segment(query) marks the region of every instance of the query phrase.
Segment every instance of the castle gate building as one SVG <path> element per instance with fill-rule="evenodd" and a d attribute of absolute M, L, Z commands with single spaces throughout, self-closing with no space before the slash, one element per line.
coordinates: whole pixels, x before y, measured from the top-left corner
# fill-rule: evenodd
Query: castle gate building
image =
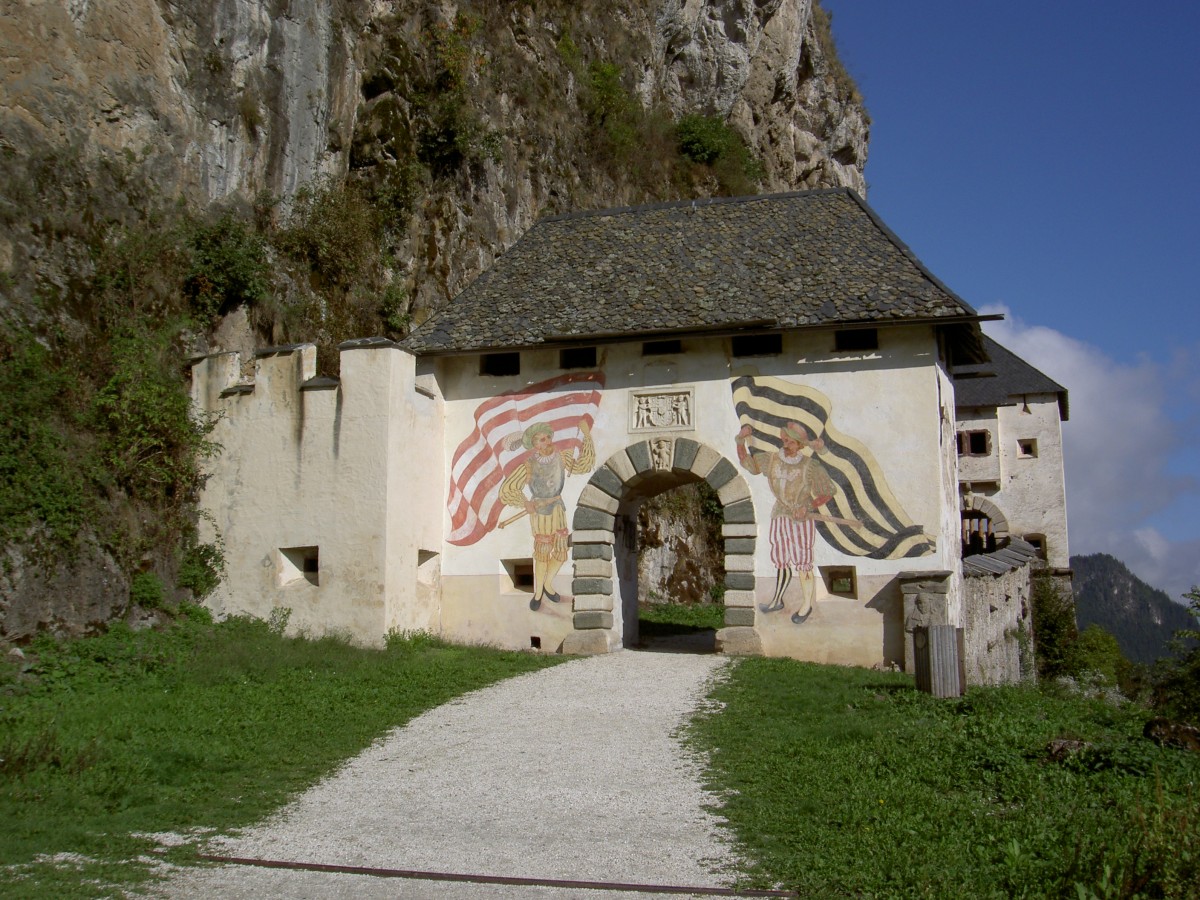
<path fill-rule="evenodd" d="M 318 378 L 312 345 L 269 348 L 256 354 L 250 379 L 236 354 L 210 355 L 192 367 L 195 404 L 220 416 L 214 439 L 224 448 L 212 464 L 202 503 L 225 542 L 228 574 L 211 601 L 217 611 L 262 616 L 286 607 L 292 627 L 379 645 L 390 631 L 426 631 L 457 641 L 566 652 L 606 652 L 628 645 L 637 623 L 636 513 L 641 500 L 678 485 L 705 480 L 720 498 L 725 546 L 723 651 L 862 665 L 911 665 L 913 623 L 962 625 L 961 519 L 953 369 L 986 361 L 978 314 L 932 275 L 854 192 L 843 189 L 574 213 L 541 220 L 473 284 L 399 343 L 371 337 L 341 345 L 339 378 Z"/>

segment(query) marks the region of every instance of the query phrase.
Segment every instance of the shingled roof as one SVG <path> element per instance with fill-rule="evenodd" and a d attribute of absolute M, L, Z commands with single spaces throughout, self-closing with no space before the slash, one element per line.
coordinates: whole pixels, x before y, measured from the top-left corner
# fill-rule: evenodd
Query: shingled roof
<path fill-rule="evenodd" d="M 954 330 L 957 343 L 978 344 L 977 312 L 934 277 L 853 190 L 835 189 L 738 198 L 698 200 L 568 214 L 541 219 L 479 278 L 406 338 L 402 345 L 421 355 L 512 349 L 656 335 L 930 321 L 962 324 Z"/>
<path fill-rule="evenodd" d="M 985 363 L 959 366 L 954 369 L 955 397 L 956 407 L 988 407 L 1010 405 L 1017 402 L 1016 398 L 1032 394 L 1057 394 L 1061 419 L 1066 422 L 1069 417 L 1068 394 L 1066 389 L 993 339 L 985 335 L 982 343 L 990 361 Z"/>

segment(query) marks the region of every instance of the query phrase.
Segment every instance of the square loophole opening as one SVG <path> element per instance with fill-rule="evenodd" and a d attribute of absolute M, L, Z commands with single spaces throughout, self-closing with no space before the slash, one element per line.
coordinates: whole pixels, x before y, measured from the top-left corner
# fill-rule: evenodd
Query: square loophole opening
<path fill-rule="evenodd" d="M 512 559 L 502 560 L 503 567 L 507 582 L 502 588 L 506 592 L 532 593 L 534 585 L 534 567 L 532 558 Z"/>
<path fill-rule="evenodd" d="M 827 566 L 820 569 L 828 593 L 832 596 L 851 598 L 857 598 L 857 588 L 856 569 L 851 566 Z"/>
<path fill-rule="evenodd" d="M 315 546 L 280 548 L 279 553 L 278 582 L 280 586 L 294 583 L 302 579 L 315 586 L 319 584 L 319 548 Z"/>

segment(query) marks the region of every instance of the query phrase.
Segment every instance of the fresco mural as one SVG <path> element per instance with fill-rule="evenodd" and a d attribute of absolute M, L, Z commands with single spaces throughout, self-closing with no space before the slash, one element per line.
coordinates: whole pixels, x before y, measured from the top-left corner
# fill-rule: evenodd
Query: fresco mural
<path fill-rule="evenodd" d="M 538 610 L 544 600 L 557 603 L 561 600 L 553 581 L 568 557 L 569 532 L 562 490 L 568 475 L 588 473 L 595 467 L 595 451 L 591 433 L 604 384 L 603 372 L 567 374 L 497 396 L 479 405 L 474 412 L 475 428 L 459 445 L 452 459 L 450 491 L 447 502 L 450 515 L 450 543 L 462 546 L 476 543 L 496 528 L 503 528 L 527 516 L 531 535 L 534 583 L 530 609 Z M 502 520 L 500 515 L 513 507 L 521 511 Z"/>
<path fill-rule="evenodd" d="M 775 498 L 769 533 L 771 559 L 777 571 L 775 592 L 770 602 L 759 606 L 763 613 L 789 612 L 792 623 L 801 624 L 811 615 L 814 601 L 813 547 L 817 534 L 844 554 L 879 559 L 895 559 L 933 554 L 937 542 L 918 525 L 913 525 L 890 490 L 874 457 L 863 443 L 834 429 L 830 420 L 832 405 L 828 398 L 812 388 L 773 377 L 745 376 L 732 380 L 734 407 L 741 427 L 735 439 L 741 466 L 748 472 L 765 476 Z M 795 576 L 801 584 L 799 604 L 792 610 L 787 589 Z"/>

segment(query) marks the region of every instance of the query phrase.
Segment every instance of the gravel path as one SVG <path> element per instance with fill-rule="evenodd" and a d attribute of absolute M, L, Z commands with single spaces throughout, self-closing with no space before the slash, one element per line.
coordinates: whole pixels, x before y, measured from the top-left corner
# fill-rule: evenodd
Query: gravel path
<path fill-rule="evenodd" d="M 434 709 L 396 730 L 261 826 L 209 844 L 212 855 L 333 865 L 522 878 L 711 887 L 730 884 L 730 852 L 719 833 L 719 821 L 704 809 L 713 800 L 698 786 L 699 765 L 673 734 L 702 701 L 705 691 L 728 661 L 720 656 L 624 651 L 567 663 L 500 683 Z M 424 898 L 585 897 L 598 900 L 655 895 L 558 887 L 503 886 L 225 865 L 179 871 L 163 890 L 168 897 L 419 897 Z"/>

